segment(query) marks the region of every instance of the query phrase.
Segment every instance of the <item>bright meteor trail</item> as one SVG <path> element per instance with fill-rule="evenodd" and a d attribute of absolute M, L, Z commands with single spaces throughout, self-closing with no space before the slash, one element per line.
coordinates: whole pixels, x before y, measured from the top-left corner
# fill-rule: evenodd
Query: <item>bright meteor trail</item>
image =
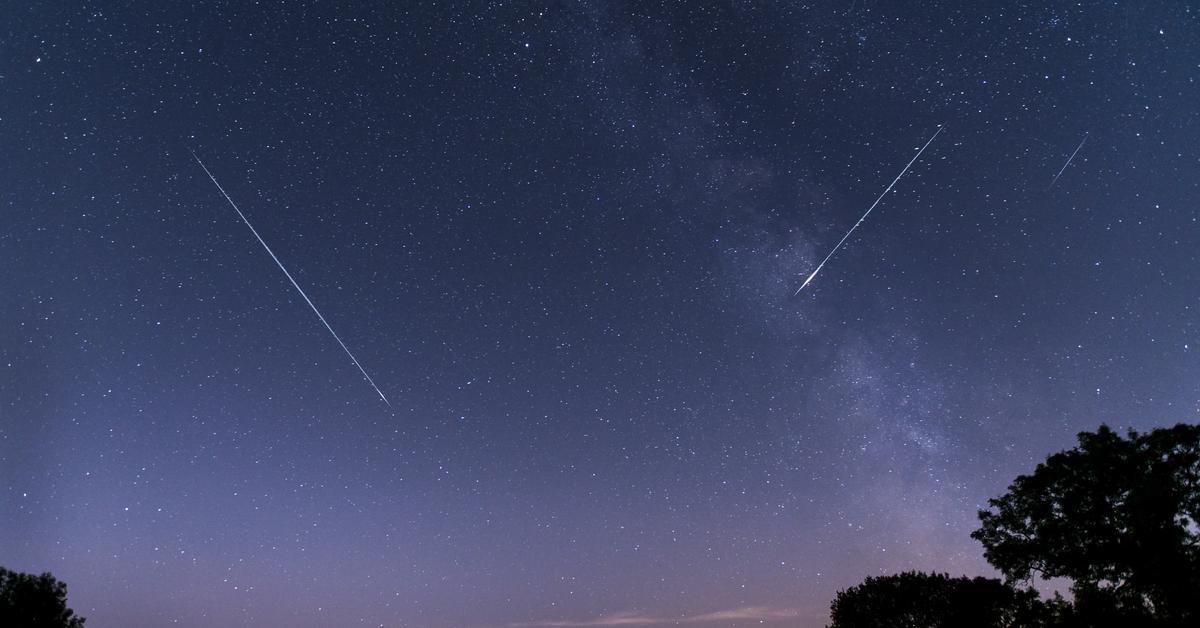
<path fill-rule="evenodd" d="M 815 277 L 823 267 L 851 235 L 856 228 L 864 222 L 867 217 L 906 172 L 940 133 L 944 127 L 939 125 L 938 129 L 883 192 L 863 215 L 851 228 L 796 291 L 793 296 L 798 295 Z"/>
<path fill-rule="evenodd" d="M 359 362 L 342 341 L 313 303 L 259 234 L 212 174 L 196 154 L 192 152 L 194 158 L 253 234 L 314 312 L 330 333 L 360 371 L 364 377 L 384 402 L 390 407 L 390 403 Z"/>

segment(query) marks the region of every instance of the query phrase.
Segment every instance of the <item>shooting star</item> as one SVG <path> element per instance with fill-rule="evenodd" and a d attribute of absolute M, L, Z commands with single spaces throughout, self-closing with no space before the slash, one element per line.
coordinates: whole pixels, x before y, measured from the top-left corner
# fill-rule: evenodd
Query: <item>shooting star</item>
<path fill-rule="evenodd" d="M 1088 137 L 1088 132 L 1085 132 L 1082 140 L 1063 166 L 1053 179 L 1049 186 L 1047 187 L 1047 191 L 1049 191 L 1065 171 L 1081 148 L 1082 148 Z"/>
<path fill-rule="evenodd" d="M 359 369 L 363 376 L 383 401 L 390 408 L 390 403 L 369 375 L 312 302 L 296 281 L 252 225 L 240 209 L 219 183 L 214 176 L 196 154 L 192 152 L 194 158 L 231 206 L 235 209 L 240 218 L 279 267 L 291 283 L 307 303 L 354 364 Z"/>
<path fill-rule="evenodd" d="M 944 126 L 940 125 L 937 130 L 897 176 L 856 223 L 851 228 L 796 291 L 793 296 L 798 295 L 815 277 L 832 256 L 837 252 L 858 226 L 862 224 L 873 210 L 920 156 L 923 152 L 943 130 Z"/>

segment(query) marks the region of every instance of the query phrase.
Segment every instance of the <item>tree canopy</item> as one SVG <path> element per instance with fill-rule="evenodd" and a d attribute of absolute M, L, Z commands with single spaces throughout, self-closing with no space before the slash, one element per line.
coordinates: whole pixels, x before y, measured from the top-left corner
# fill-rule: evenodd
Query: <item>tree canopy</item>
<path fill-rule="evenodd" d="M 1105 425 L 1095 432 L 1079 433 L 1076 448 L 1052 455 L 1029 475 L 1018 476 L 1003 496 L 989 500 L 990 509 L 979 512 L 982 526 L 971 535 L 984 545 L 985 558 L 1012 582 L 1028 581 L 1035 577 L 1070 579 L 1079 617 L 1106 618 L 1107 626 L 1118 620 L 1133 625 L 1200 626 L 1200 441 L 1200 426 L 1182 424 L 1141 434 L 1131 431 L 1125 439 Z"/>
<path fill-rule="evenodd" d="M 869 577 L 862 583 L 838 593 L 831 607 L 831 628 L 1032 628 L 1052 625 L 1060 603 L 1040 601 L 1037 591 L 1016 589 L 996 579 L 957 577 L 933 573 L 905 572 L 896 575 Z"/>
<path fill-rule="evenodd" d="M 1173 628 L 1200 626 L 1200 426 L 1183 424 L 1144 433 L 1131 431 L 1124 437 L 1103 424 L 1097 431 L 1079 433 L 1077 447 L 1051 455 L 1030 474 L 1017 477 L 1003 496 L 989 500 L 989 509 L 978 512 L 982 526 L 971 535 L 983 544 L 985 559 L 1005 576 L 1005 581 L 908 572 L 891 576 L 868 578 L 861 584 L 838 593 L 831 610 L 832 628 L 950 628 L 959 626 L 1092 628 L 1126 626 Z M 1031 584 L 1037 578 L 1063 578 L 1070 582 L 1073 601 L 1041 600 L 1034 589 L 1017 587 Z"/>
<path fill-rule="evenodd" d="M 0 567 L 0 626 L 27 628 L 83 628 L 85 619 L 76 615 L 66 604 L 66 585 L 47 573 L 36 575 L 16 572 Z"/>

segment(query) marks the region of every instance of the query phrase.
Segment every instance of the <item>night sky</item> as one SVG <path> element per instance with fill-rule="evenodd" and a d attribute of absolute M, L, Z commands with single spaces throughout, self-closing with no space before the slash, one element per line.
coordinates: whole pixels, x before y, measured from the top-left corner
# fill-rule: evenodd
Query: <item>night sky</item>
<path fill-rule="evenodd" d="M 93 626 L 452 627 L 659 625 L 820 627 L 834 592 L 870 576 L 912 568 L 994 576 L 972 539 L 977 509 L 1035 463 L 1102 423 L 1144 430 L 1200 417 L 1200 6 L 1189 2 L 818 2 L 287 3 L 7 3 L 0 28 L 0 565 L 22 571 L 50 571 L 70 585 L 69 604 Z M 385 404 L 189 152 L 196 152 L 390 402 Z M 793 293 L 942 124 L 943 130 L 803 292 Z"/>

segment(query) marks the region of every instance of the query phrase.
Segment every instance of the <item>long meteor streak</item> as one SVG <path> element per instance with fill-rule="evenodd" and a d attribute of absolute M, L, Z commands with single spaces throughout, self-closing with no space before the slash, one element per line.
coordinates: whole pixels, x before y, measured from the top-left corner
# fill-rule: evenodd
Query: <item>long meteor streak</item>
<path fill-rule="evenodd" d="M 240 209 L 197 155 L 192 152 L 194 158 L 231 206 L 235 209 L 240 218 L 283 272 L 290 282 L 304 299 L 320 320 L 382 400 L 390 407 L 390 403 L 359 362 L 339 337 L 296 281 L 252 225 Z"/>
<path fill-rule="evenodd" d="M 1049 186 L 1047 187 L 1047 191 L 1049 191 L 1065 171 L 1081 148 L 1082 148 L 1088 137 L 1088 132 L 1085 132 L 1082 140 L 1063 166 L 1053 179 Z"/>
<path fill-rule="evenodd" d="M 944 127 L 940 125 L 937 130 L 897 176 L 862 216 L 850 229 L 795 292 L 793 296 L 798 295 L 815 277 L 829 260 L 842 246 L 858 226 L 862 224 L 868 216 L 913 164 L 940 133 Z"/>

